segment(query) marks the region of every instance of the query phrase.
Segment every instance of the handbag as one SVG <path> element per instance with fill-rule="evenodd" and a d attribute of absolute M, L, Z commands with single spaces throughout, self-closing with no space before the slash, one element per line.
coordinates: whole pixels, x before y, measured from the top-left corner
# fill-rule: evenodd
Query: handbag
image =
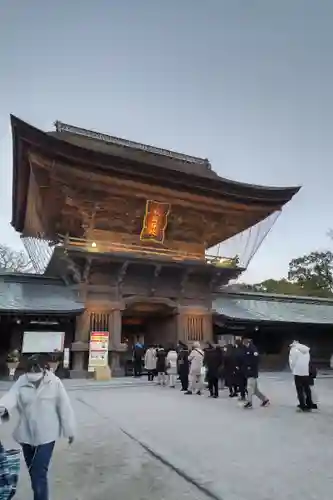
<path fill-rule="evenodd" d="M 6 450 L 0 441 L 0 500 L 11 500 L 14 496 L 16 492 L 20 469 L 20 450 L 16 449 L 10 449 Z"/>

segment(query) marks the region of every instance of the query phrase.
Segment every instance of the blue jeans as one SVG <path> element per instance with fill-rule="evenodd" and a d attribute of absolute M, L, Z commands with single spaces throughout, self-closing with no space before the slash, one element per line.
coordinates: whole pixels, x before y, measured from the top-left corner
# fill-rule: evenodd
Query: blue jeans
<path fill-rule="evenodd" d="M 55 442 L 52 442 L 40 445 L 36 447 L 26 444 L 21 444 L 24 457 L 30 476 L 32 489 L 34 494 L 34 500 L 49 500 L 48 485 L 48 480 L 47 478 L 48 470 L 54 448 Z"/>

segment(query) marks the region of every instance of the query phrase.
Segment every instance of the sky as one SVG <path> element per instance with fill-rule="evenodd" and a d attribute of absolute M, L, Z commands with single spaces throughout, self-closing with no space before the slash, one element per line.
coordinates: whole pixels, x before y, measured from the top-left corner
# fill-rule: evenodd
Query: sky
<path fill-rule="evenodd" d="M 302 189 L 285 209 L 253 260 L 242 279 L 249 282 L 258 282 L 271 277 L 280 278 L 287 274 L 289 261 L 312 250 L 330 248 L 333 244 L 326 234 L 331 227 L 333 168 L 333 93 L 333 2 L 328 0 L 93 0 L 45 2 L 41 0 L 0 0 L 0 215 L 1 243 L 20 249 L 20 239 L 11 227 L 11 181 L 12 175 L 10 113 L 44 130 L 52 130 L 55 120 L 129 139 L 210 159 L 213 167 L 221 176 L 244 182 L 277 186 L 301 185 Z"/>

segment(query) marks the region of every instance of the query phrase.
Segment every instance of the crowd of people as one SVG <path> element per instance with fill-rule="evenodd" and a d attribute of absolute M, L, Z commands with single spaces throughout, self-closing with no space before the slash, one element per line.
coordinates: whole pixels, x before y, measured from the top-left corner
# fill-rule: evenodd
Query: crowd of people
<path fill-rule="evenodd" d="M 210 397 L 218 399 L 220 387 L 228 387 L 230 398 L 239 398 L 243 403 L 245 409 L 252 409 L 255 395 L 260 401 L 263 408 L 270 404 L 270 400 L 260 389 L 258 380 L 259 376 L 259 362 L 260 358 L 258 350 L 250 338 L 236 337 L 235 342 L 224 346 L 207 343 L 203 349 L 200 343 L 194 342 L 190 349 L 184 342 L 179 342 L 177 347 L 170 346 L 167 350 L 162 346 L 151 346 L 145 351 L 142 344 L 136 344 L 133 351 L 133 357 L 136 377 L 141 375 L 142 359 L 150 381 L 157 380 L 158 385 L 176 388 L 177 378 L 180 382 L 181 390 L 187 395 L 201 395 L 206 383 L 208 387 Z M 317 375 L 316 370 L 310 356 L 310 348 L 295 340 L 290 346 L 289 365 L 294 377 L 299 411 L 306 412 L 318 408 L 314 386 L 314 382 Z"/>
<path fill-rule="evenodd" d="M 201 395 L 207 382 L 210 397 L 218 398 L 221 384 L 228 387 L 230 398 L 238 397 L 247 409 L 252 408 L 254 395 L 259 398 L 263 407 L 269 405 L 269 399 L 259 389 L 258 383 L 259 367 L 259 354 L 251 339 L 237 338 L 235 343 L 222 346 L 209 343 L 203 348 L 199 342 L 194 342 L 190 349 L 184 342 L 179 342 L 177 347 L 172 346 L 166 349 L 162 346 L 149 346 L 145 352 L 142 344 L 137 343 L 133 350 L 134 376 L 141 376 L 140 368 L 143 358 L 145 368 L 148 374 L 148 381 L 158 380 L 156 384 L 175 388 L 178 379 L 181 385 L 181 390 L 187 395 Z"/>

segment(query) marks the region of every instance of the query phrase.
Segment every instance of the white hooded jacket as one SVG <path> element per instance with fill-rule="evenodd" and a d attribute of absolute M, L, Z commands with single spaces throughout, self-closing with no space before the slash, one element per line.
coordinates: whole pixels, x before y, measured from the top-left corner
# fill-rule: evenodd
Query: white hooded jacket
<path fill-rule="evenodd" d="M 10 389 L 0 400 L 0 407 L 5 408 L 10 415 L 16 408 L 19 414 L 19 421 L 13 435 L 14 438 L 17 442 L 36 446 L 56 441 L 61 436 L 68 438 L 75 435 L 75 420 L 74 415 L 70 401 L 66 391 L 60 379 L 51 372 L 46 372 L 40 384 L 37 388 L 28 379 L 26 375 L 22 375 L 13 385 Z"/>
<path fill-rule="evenodd" d="M 291 347 L 289 355 L 289 362 L 290 368 L 293 374 L 297 376 L 309 376 L 310 349 L 308 346 L 301 344 L 297 342 L 294 342 Z"/>

